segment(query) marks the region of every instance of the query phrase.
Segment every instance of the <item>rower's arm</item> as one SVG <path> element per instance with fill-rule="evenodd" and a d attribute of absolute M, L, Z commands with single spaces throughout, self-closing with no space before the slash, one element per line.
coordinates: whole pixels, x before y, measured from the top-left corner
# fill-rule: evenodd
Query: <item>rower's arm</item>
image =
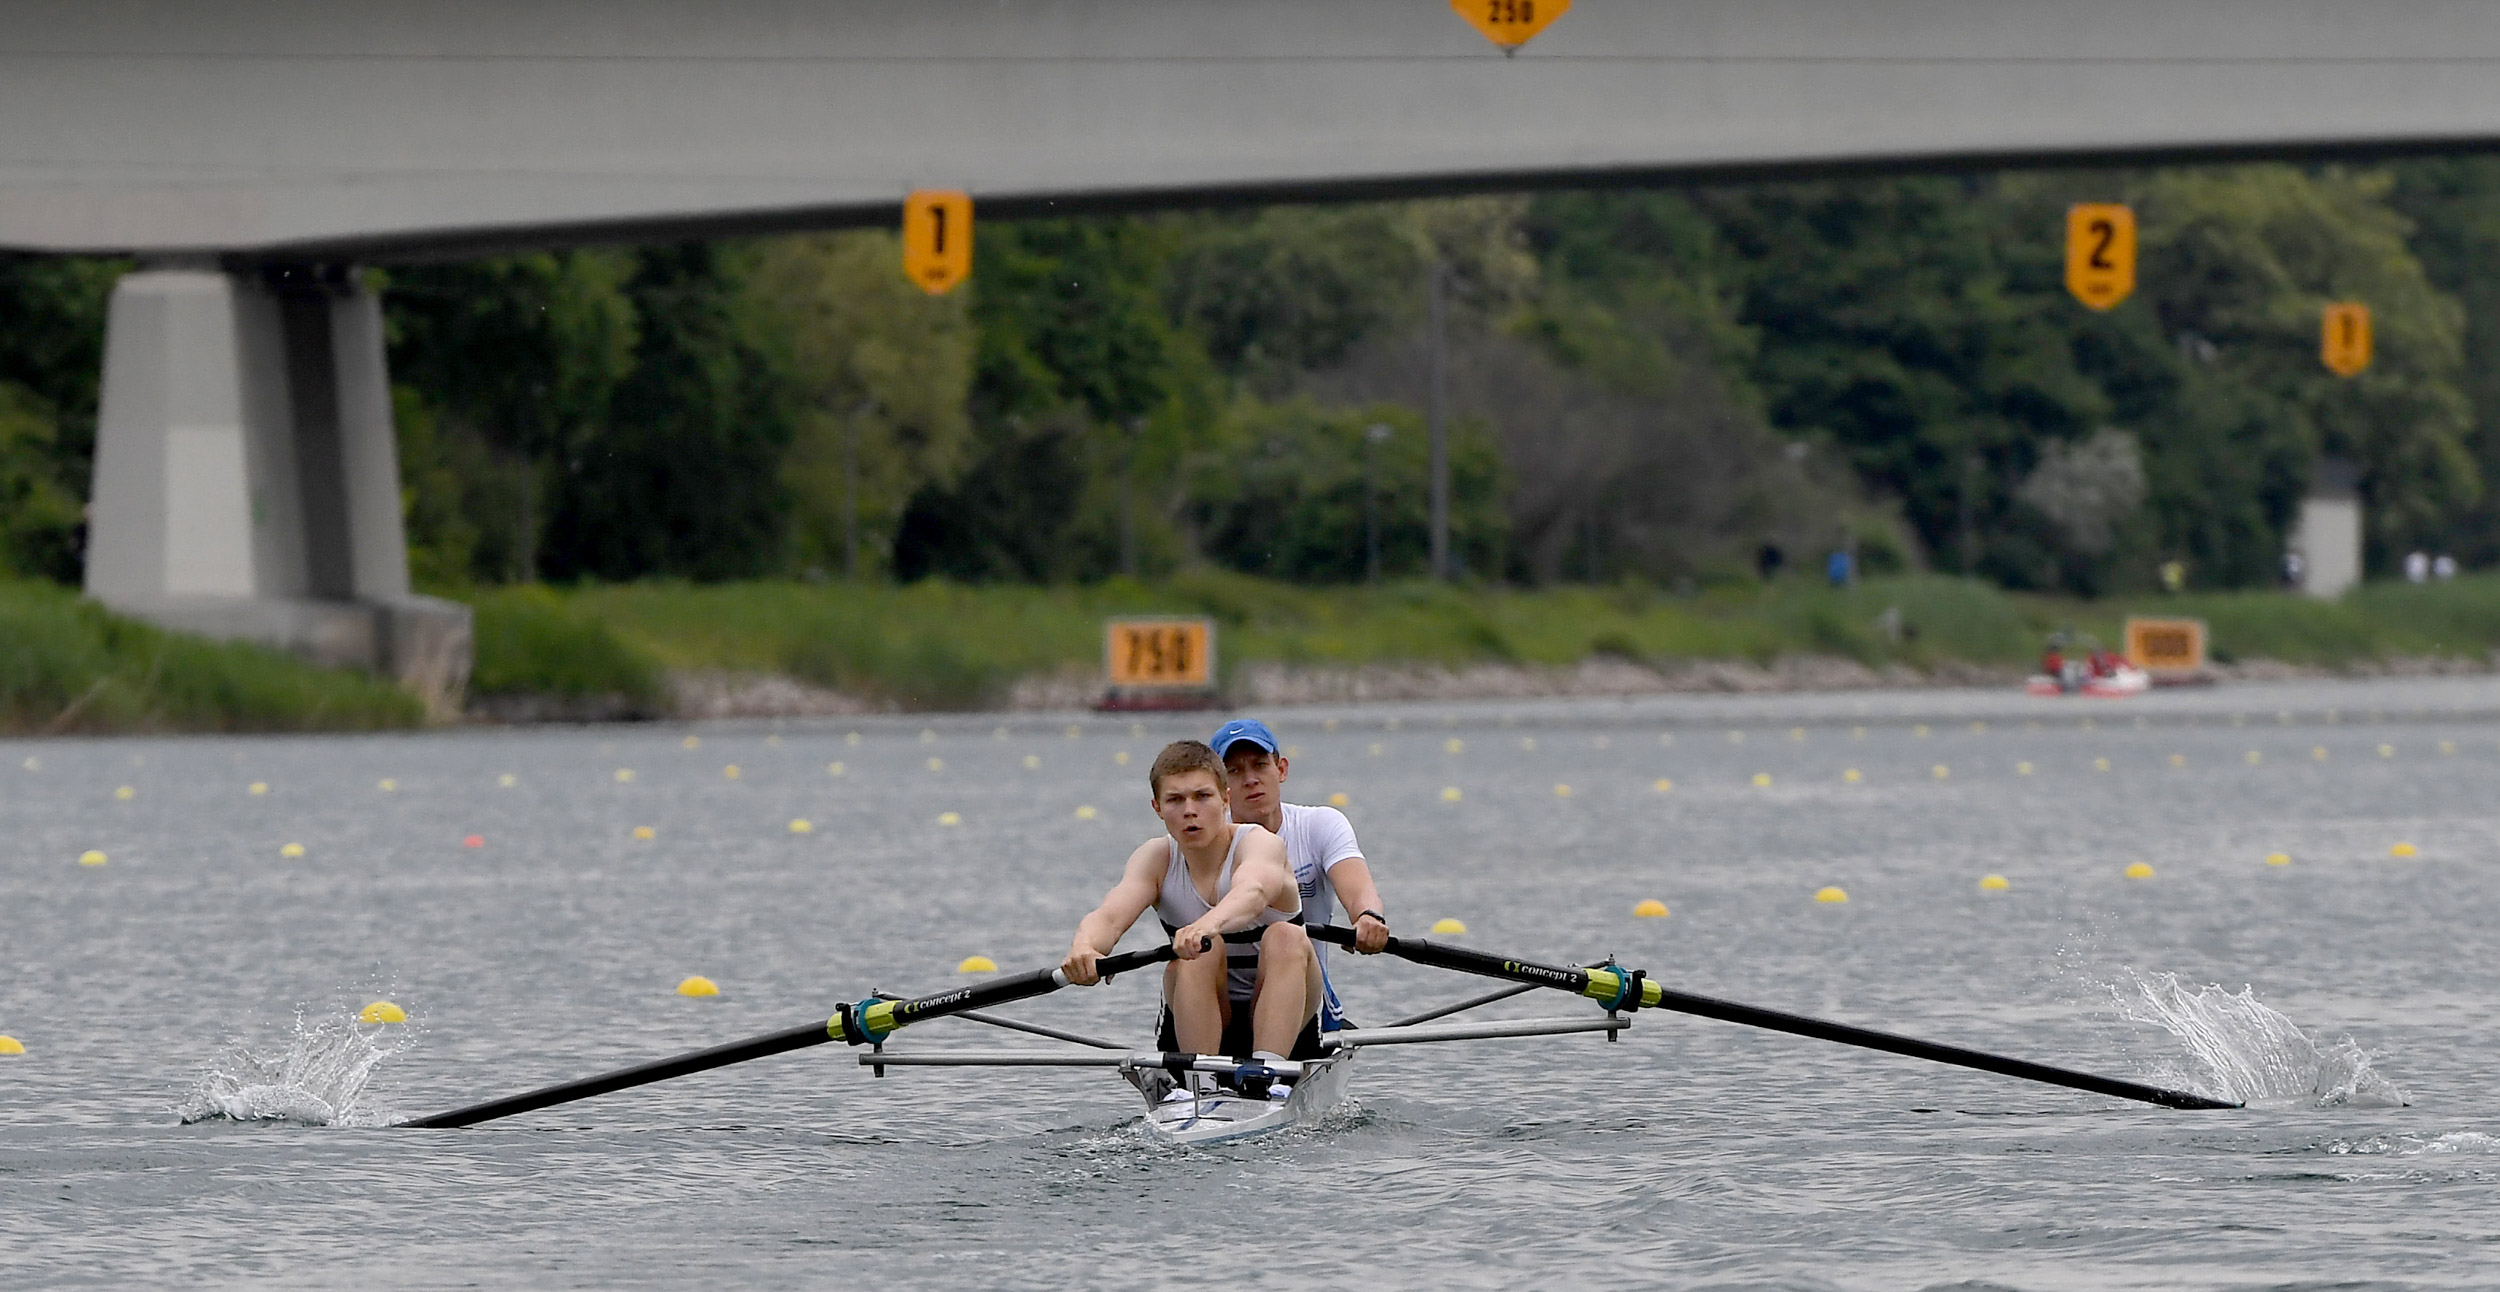
<path fill-rule="evenodd" d="M 1062 966 L 1071 982 L 1089 986 L 1095 979 L 1093 959 L 1111 951 L 1157 897 L 1166 861 L 1166 844 L 1158 838 L 1140 845 L 1128 860 L 1121 878 L 1105 895 L 1100 904 L 1079 922 L 1070 952 Z"/>
<path fill-rule="evenodd" d="M 1341 859 L 1327 870 L 1326 874 L 1357 936 L 1356 949 L 1366 954 L 1375 954 L 1385 947 L 1388 931 L 1384 904 L 1364 857 L 1354 856 Z M 1367 921 L 1366 913 L 1376 917 Z"/>
<path fill-rule="evenodd" d="M 1208 932 L 1221 933 L 1247 928 L 1254 924 L 1263 910 L 1281 906 L 1290 894 L 1298 898 L 1298 890 L 1281 839 L 1263 829 L 1244 840 L 1234 865 L 1232 886 L 1226 896 L 1197 924 Z"/>

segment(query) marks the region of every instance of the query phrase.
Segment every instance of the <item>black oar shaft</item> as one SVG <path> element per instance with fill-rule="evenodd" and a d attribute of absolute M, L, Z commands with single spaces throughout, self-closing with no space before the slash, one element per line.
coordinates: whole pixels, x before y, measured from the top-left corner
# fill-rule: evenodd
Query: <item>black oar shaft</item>
<path fill-rule="evenodd" d="M 681 1055 L 402 1123 L 409 1128 L 458 1128 L 837 1040 L 858 1044 L 876 1042 L 908 1023 L 1030 998 L 1056 990 L 1066 983 L 1056 969 L 1031 971 L 906 1001 L 878 1001 L 861 1010 L 846 1009 L 827 1023 L 815 1023 Z M 1097 967 L 1103 981 L 1125 972 L 1174 958 L 1169 945 L 1153 949 L 1103 957 Z"/>
<path fill-rule="evenodd" d="M 706 1049 L 403 1123 L 411 1128 L 458 1128 L 802 1048 L 834 1040 L 824 1023 L 815 1024 Z"/>
<path fill-rule="evenodd" d="M 1652 981 L 1642 981 L 1640 1008 L 1659 1008 L 2163 1106 L 2182 1109 L 2229 1109 L 2243 1105 L 2187 1092 L 2166 1089 L 1734 1002 L 1674 991 Z M 1566 991 L 1606 1001 L 1625 989 L 1625 977 L 1612 971 L 1568 968 L 1506 958 L 1425 940 L 1390 938 L 1386 951 L 1412 962 Z M 1353 931 L 1332 926 L 1310 930 L 1315 939 L 1351 946 Z"/>

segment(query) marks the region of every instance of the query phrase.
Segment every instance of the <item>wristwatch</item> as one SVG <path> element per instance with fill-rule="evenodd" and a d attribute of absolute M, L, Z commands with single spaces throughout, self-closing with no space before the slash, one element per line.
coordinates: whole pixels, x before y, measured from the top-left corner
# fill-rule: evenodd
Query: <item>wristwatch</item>
<path fill-rule="evenodd" d="M 1382 912 L 1372 909 L 1367 909 L 1357 913 L 1355 917 L 1357 921 L 1366 916 L 1372 918 L 1386 926 L 1388 922 Z"/>

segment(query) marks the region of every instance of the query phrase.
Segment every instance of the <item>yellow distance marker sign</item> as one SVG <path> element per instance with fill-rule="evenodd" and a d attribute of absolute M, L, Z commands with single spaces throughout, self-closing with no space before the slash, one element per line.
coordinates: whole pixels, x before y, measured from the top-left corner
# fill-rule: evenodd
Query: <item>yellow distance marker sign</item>
<path fill-rule="evenodd" d="M 1203 619 L 1126 619 L 1106 622 L 1105 655 L 1107 681 L 1116 690 L 1205 690 L 1213 687 L 1215 672 L 1215 639 L 1213 622 Z"/>
<path fill-rule="evenodd" d="M 2322 315 L 2321 356 L 2323 364 L 2338 376 L 2349 378 L 2356 376 L 2368 367 L 2373 357 L 2372 319 L 2369 306 L 2356 302 L 2339 302 L 2326 305 Z"/>
<path fill-rule="evenodd" d="M 1506 54 L 1513 53 L 1570 9 L 1571 0 L 1450 0 L 1451 8 Z"/>
<path fill-rule="evenodd" d="M 915 190 L 905 201 L 902 227 L 904 272 L 928 294 L 944 295 L 970 275 L 972 264 L 972 204 L 968 194 L 958 191 Z"/>
<path fill-rule="evenodd" d="M 2125 654 L 2131 665 L 2153 674 L 2195 673 L 2204 669 L 2207 662 L 2207 624 L 2201 619 L 2128 617 L 2124 624 Z"/>
<path fill-rule="evenodd" d="M 2121 203 L 2076 204 L 2068 212 L 2065 281 L 2070 294 L 2093 310 L 2109 310 L 2133 293 L 2136 283 L 2136 221 L 2131 209 Z"/>

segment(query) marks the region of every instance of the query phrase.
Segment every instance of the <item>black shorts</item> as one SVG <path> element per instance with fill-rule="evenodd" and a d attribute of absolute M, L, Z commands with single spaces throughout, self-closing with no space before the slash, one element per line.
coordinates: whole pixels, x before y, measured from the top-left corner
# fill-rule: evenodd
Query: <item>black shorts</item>
<path fill-rule="evenodd" d="M 1235 1001 L 1221 1039 L 1224 1054 L 1239 1061 L 1247 1062 L 1255 1052 L 1250 1001 Z M 1303 1028 L 1287 1058 L 1301 1061 L 1321 1058 L 1318 1021 L 1314 1018 Z M 1157 1047 L 1167 1053 L 1177 1050 L 1177 1042 L 1170 1010 L 1167 1004 L 1161 1011 L 1157 1031 Z"/>

